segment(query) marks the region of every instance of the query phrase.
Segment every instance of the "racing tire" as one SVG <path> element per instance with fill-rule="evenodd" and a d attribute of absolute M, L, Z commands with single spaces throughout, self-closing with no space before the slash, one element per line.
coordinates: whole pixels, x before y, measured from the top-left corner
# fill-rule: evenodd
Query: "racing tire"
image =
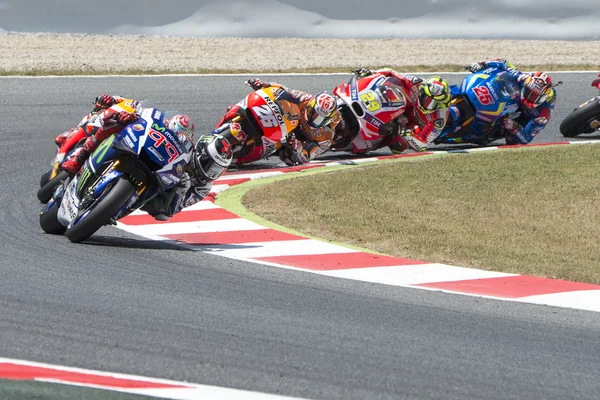
<path fill-rule="evenodd" d="M 101 200 L 95 204 L 87 216 L 70 228 L 66 230 L 66 236 L 72 242 L 77 243 L 86 240 L 104 225 L 111 218 L 120 210 L 131 197 L 135 191 L 133 184 L 128 180 L 121 178 L 117 182 Z"/>
<path fill-rule="evenodd" d="M 598 100 L 593 100 L 584 106 L 576 109 L 563 120 L 560 125 L 560 132 L 564 137 L 571 138 L 578 136 L 579 134 L 592 133 L 597 130 L 589 126 L 590 122 L 594 120 L 600 121 L 600 104 Z"/>
<path fill-rule="evenodd" d="M 69 175 L 66 171 L 60 171 L 55 177 L 49 180 L 38 190 L 37 195 L 38 200 L 42 203 L 47 203 L 52 197 L 57 186 L 62 182 L 67 179 Z M 47 172 L 49 178 L 51 171 Z M 46 174 L 42 176 L 42 180 L 43 179 Z"/>
<path fill-rule="evenodd" d="M 60 203 L 54 202 L 50 208 L 40 213 L 39 222 L 40 226 L 45 233 L 57 235 L 64 234 L 67 228 L 58 221 L 57 214 L 59 209 Z"/>
<path fill-rule="evenodd" d="M 51 173 L 52 173 L 52 169 L 49 170 L 41 176 L 40 181 L 40 188 L 44 186 L 49 181 Z"/>

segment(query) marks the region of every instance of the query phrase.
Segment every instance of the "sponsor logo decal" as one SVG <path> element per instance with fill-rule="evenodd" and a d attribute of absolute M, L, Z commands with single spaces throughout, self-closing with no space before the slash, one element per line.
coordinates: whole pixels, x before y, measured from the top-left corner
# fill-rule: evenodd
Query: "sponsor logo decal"
<path fill-rule="evenodd" d="M 151 153 L 158 159 L 162 162 L 164 159 L 160 153 L 153 147 L 146 147 L 147 150 Z"/>
<path fill-rule="evenodd" d="M 136 131 L 143 131 L 144 129 L 143 125 L 139 124 L 134 124 L 132 128 Z"/>

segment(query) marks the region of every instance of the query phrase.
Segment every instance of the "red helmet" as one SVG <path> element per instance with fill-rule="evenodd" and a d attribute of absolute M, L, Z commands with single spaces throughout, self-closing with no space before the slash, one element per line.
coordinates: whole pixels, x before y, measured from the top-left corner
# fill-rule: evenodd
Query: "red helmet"
<path fill-rule="evenodd" d="M 526 107 L 532 108 L 540 105 L 553 97 L 554 93 L 552 86 L 552 80 L 550 76 L 543 72 L 538 72 L 533 73 L 525 79 L 521 92 L 521 101 Z"/>
<path fill-rule="evenodd" d="M 191 141 L 193 141 L 194 137 L 195 126 L 191 120 L 187 115 L 178 114 L 173 116 L 168 123 L 168 129 L 179 136 L 180 135 L 184 135 Z"/>

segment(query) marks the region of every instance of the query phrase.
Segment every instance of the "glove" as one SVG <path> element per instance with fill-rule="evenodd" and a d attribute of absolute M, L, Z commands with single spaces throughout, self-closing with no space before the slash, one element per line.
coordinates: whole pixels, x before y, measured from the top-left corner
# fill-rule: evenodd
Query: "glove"
<path fill-rule="evenodd" d="M 184 172 L 182 176 L 181 176 L 178 184 L 175 190 L 176 190 L 180 193 L 184 193 L 183 194 L 187 193 L 187 192 L 191 186 L 191 182 L 192 180 L 189 173 L 188 172 Z"/>
<path fill-rule="evenodd" d="M 510 118 L 504 118 L 503 121 L 503 126 L 505 130 L 512 134 L 516 134 L 519 129 L 519 125 L 517 122 Z"/>
<path fill-rule="evenodd" d="M 132 123 L 138 120 L 139 116 L 137 114 L 128 112 L 126 111 L 122 111 L 118 113 L 117 117 L 117 121 L 122 124 L 127 125 Z"/>
<path fill-rule="evenodd" d="M 293 135 L 291 135 L 286 138 L 286 145 L 282 150 L 279 156 L 280 160 L 290 166 L 302 164 L 310 161 L 310 157 L 309 157 L 307 152 L 303 149 L 302 142 Z"/>
<path fill-rule="evenodd" d="M 292 151 L 297 153 L 301 151 L 302 149 L 302 145 L 301 141 L 296 138 L 295 136 L 291 135 L 287 137 L 286 142 L 287 147 Z"/>
<path fill-rule="evenodd" d="M 481 62 L 474 63 L 465 67 L 465 69 L 470 71 L 471 73 L 475 73 L 483 69 L 486 65 L 485 61 L 481 61 Z"/>
<path fill-rule="evenodd" d="M 252 78 L 244 82 L 246 85 L 251 87 L 253 90 L 257 90 L 270 86 L 269 83 L 263 81 L 257 78 Z"/>
<path fill-rule="evenodd" d="M 359 68 L 353 71 L 352 72 L 360 77 L 360 78 L 372 75 L 373 73 L 372 71 L 366 68 Z"/>
<path fill-rule="evenodd" d="M 95 106 L 98 108 L 108 108 L 115 104 L 115 98 L 107 94 L 102 94 L 102 95 L 96 98 L 95 101 Z"/>

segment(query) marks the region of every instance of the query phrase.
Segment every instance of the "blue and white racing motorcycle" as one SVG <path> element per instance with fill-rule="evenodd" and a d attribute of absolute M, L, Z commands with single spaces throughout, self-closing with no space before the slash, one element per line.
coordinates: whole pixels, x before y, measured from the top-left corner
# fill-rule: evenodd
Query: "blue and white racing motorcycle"
<path fill-rule="evenodd" d="M 500 121 L 507 116 L 513 119 L 517 117 L 520 103 L 520 92 L 519 87 L 515 80 L 508 72 L 494 68 L 486 68 L 465 77 L 460 87 L 452 86 L 452 98 L 451 105 L 459 112 L 452 112 L 447 124 L 438 138 L 434 140 L 434 144 L 455 144 L 466 143 L 480 145 L 486 145 L 496 140 L 505 139 L 505 133 Z"/>
<path fill-rule="evenodd" d="M 166 128 L 166 122 L 175 112 L 164 113 L 155 108 L 145 104 L 138 121 L 129 125 L 120 133 L 112 136 L 102 142 L 84 165 L 78 174 L 68 179 L 56 189 L 52 198 L 40 214 L 40 226 L 45 232 L 53 234 L 64 234 L 73 242 L 80 242 L 88 238 L 104 225 L 115 224 L 117 220 L 140 208 L 157 195 L 163 195 L 178 184 L 186 166 L 191 160 L 193 145 L 189 140 L 181 138 Z"/>

